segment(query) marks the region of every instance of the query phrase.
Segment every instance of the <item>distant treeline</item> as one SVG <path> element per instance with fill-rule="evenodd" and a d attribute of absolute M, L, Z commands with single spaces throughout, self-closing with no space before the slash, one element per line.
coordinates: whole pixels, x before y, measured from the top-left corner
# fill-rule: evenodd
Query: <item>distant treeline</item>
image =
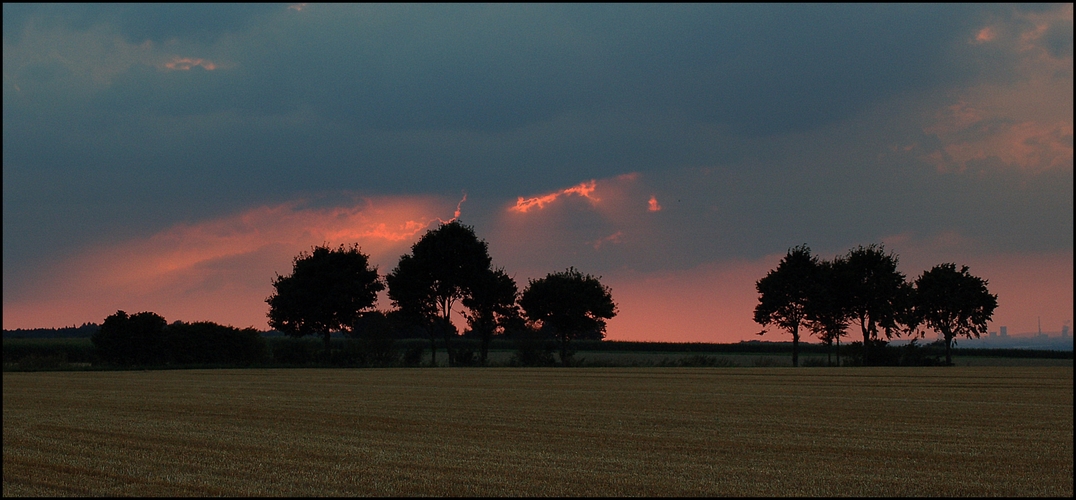
<path fill-rule="evenodd" d="M 183 325 L 170 334 L 192 337 L 185 347 L 186 355 L 170 356 L 148 364 L 107 363 L 89 338 L 5 338 L 3 344 L 4 370 L 50 370 L 80 367 L 91 369 L 141 368 L 254 367 L 289 367 L 322 366 L 356 367 L 369 366 L 421 366 L 430 346 L 427 338 L 400 339 L 375 346 L 353 338 L 333 338 L 331 342 L 333 357 L 327 364 L 322 355 L 320 339 L 261 336 L 265 344 L 232 330 L 222 336 L 244 337 L 256 356 L 244 358 L 235 350 L 231 356 L 223 355 L 228 349 L 221 349 L 216 356 L 194 356 L 200 345 L 210 351 L 215 343 L 192 332 L 189 324 L 175 323 L 169 327 Z M 575 349 L 579 352 L 692 353 L 702 361 L 719 361 L 713 356 L 721 354 L 762 354 L 782 356 L 791 354 L 791 342 L 750 341 L 724 344 L 706 343 L 605 341 L 580 341 Z M 919 366 L 939 363 L 945 347 L 935 344 L 879 345 L 874 347 L 879 356 L 876 364 L 894 366 Z M 489 347 L 494 350 L 514 352 L 508 366 L 549 366 L 556 364 L 554 343 L 536 342 L 532 339 L 494 339 Z M 1073 359 L 1073 351 L 1014 349 L 976 349 L 955 349 L 958 356 L 1020 358 Z M 452 342 L 460 348 L 462 361 L 477 365 L 474 353 L 480 348 L 481 340 L 460 337 Z M 848 344 L 841 347 L 842 365 L 855 365 L 861 363 L 857 356 L 860 346 Z M 827 354 L 827 346 L 814 344 L 801 345 L 800 350 L 817 355 Z M 223 329 L 212 328 L 203 324 L 202 329 L 223 333 Z M 438 349 L 444 349 L 443 343 L 436 343 Z M 720 366 L 701 363 L 697 366 Z M 174 340 L 167 343 L 179 346 Z"/>
<path fill-rule="evenodd" d="M 57 328 L 42 328 L 28 329 L 2 330 L 2 338 L 89 338 L 100 329 L 100 325 L 95 323 L 85 323 L 80 326 L 76 326 Z"/>

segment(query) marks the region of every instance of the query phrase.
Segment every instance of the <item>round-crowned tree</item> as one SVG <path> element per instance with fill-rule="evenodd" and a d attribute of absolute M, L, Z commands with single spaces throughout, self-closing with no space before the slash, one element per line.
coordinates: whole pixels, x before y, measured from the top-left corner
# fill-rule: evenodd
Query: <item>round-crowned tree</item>
<path fill-rule="evenodd" d="M 476 236 L 473 228 L 454 220 L 429 231 L 412 246 L 411 253 L 402 256 L 396 268 L 386 276 L 389 297 L 404 317 L 426 331 L 430 338 L 432 355 L 431 364 L 436 364 L 436 332 L 441 332 L 447 350 L 450 366 L 455 362 L 451 339 L 456 334 L 450 317 L 454 304 L 465 299 L 472 299 L 476 290 L 483 287 L 487 277 L 493 273 L 487 243 Z"/>
<path fill-rule="evenodd" d="M 600 283 L 599 279 L 570 267 L 566 271 L 548 274 L 545 278 L 530 281 L 519 301 L 526 317 L 545 331 L 554 336 L 560 343 L 562 365 L 569 366 L 569 343 L 573 338 L 588 337 L 603 338 L 606 326 L 605 320 L 610 319 L 617 314 L 617 308 L 612 298 L 610 289 Z"/>
<path fill-rule="evenodd" d="M 342 245 L 335 249 L 324 246 L 315 246 L 310 253 L 302 252 L 293 260 L 293 273 L 287 276 L 277 276 L 273 283 L 276 292 L 265 300 L 270 305 L 269 316 L 269 326 L 296 338 L 310 334 L 319 335 L 324 339 L 326 359 L 330 358 L 330 333 L 344 330 L 351 327 L 363 312 L 373 308 L 378 294 L 385 286 L 380 279 L 376 268 L 370 268 L 368 256 L 360 251 L 357 245 L 346 247 Z"/>
<path fill-rule="evenodd" d="M 121 310 L 114 314 L 106 317 L 100 328 L 91 339 L 101 358 L 107 362 L 119 365 L 149 365 L 164 362 L 165 354 L 162 344 L 163 333 L 167 323 L 162 316 L 148 311 L 129 315 Z"/>
<path fill-rule="evenodd" d="M 998 304 L 996 295 L 989 293 L 986 280 L 969 274 L 969 267 L 963 266 L 958 272 L 954 263 L 944 263 L 936 266 L 925 272 L 915 280 L 915 311 L 920 320 L 928 326 L 941 333 L 945 341 L 946 353 L 946 364 L 951 365 L 951 347 L 954 336 L 962 335 L 971 338 L 977 338 L 986 332 L 987 324 Z"/>

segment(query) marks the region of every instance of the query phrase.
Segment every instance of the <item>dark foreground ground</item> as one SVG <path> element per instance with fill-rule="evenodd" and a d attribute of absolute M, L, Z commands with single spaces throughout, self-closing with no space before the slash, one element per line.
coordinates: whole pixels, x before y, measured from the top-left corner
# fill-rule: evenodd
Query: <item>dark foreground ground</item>
<path fill-rule="evenodd" d="M 1068 367 L 789 368 L 672 368 L 280 369 L 5 373 L 3 379 L 3 495 L 943 495 L 1073 495 L 1073 369 Z"/>

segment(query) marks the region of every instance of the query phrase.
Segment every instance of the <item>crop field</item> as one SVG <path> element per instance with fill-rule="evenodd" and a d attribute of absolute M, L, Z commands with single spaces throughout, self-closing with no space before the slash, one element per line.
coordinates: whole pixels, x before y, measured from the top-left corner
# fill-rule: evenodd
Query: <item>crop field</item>
<path fill-rule="evenodd" d="M 1073 496 L 1073 368 L 1067 367 L 790 368 L 551 368 L 279 369 L 5 373 L 3 377 L 3 495 L 976 495 Z"/>

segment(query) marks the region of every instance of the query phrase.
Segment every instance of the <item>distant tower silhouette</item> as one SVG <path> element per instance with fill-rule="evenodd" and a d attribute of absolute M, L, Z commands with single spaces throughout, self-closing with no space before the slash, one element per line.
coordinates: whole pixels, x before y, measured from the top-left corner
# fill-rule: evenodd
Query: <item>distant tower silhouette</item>
<path fill-rule="evenodd" d="M 1000 337 L 1005 338 L 1007 337 L 1007 326 L 1001 326 L 1000 329 Z"/>
<path fill-rule="evenodd" d="M 1068 338 L 1069 331 L 1069 327 L 1067 324 L 1062 326 L 1061 333 L 1061 338 L 1065 339 Z"/>

